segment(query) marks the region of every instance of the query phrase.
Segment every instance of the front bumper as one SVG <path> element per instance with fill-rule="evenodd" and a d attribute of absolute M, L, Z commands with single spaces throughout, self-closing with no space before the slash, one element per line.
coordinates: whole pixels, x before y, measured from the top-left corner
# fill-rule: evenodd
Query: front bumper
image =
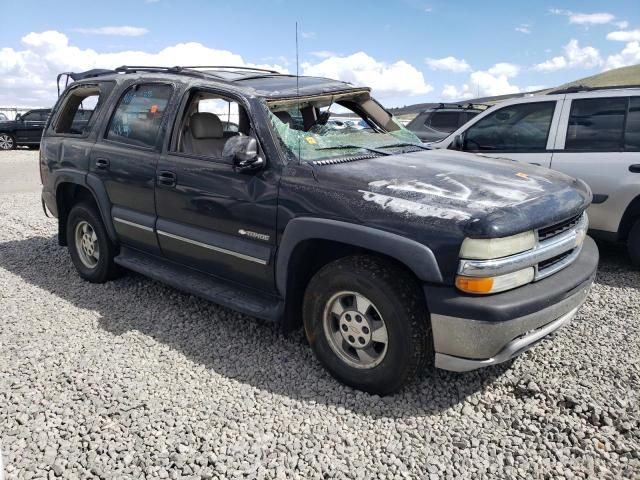
<path fill-rule="evenodd" d="M 454 371 L 467 371 L 507 361 L 525 351 L 570 321 L 586 298 L 595 277 L 598 261 L 598 250 L 592 239 L 587 236 L 579 256 L 571 265 L 547 278 L 513 290 L 495 295 L 481 296 L 466 295 L 451 287 L 425 285 L 425 294 L 430 308 L 436 367 Z"/>

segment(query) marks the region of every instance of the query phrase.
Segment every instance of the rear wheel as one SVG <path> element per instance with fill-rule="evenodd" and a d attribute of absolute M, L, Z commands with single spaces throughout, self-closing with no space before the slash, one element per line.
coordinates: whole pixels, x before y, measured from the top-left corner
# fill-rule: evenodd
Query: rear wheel
<path fill-rule="evenodd" d="M 636 220 L 631 229 L 627 239 L 627 246 L 629 254 L 631 258 L 632 263 L 635 267 L 640 268 L 640 219 L 636 219 Z"/>
<path fill-rule="evenodd" d="M 358 389 L 382 395 L 393 393 L 411 381 L 432 359 L 432 344 L 429 317 L 422 292 L 412 277 L 393 263 L 371 256 L 354 256 L 337 260 L 323 267 L 311 280 L 305 294 L 303 313 L 306 336 L 318 359 L 333 376 L 344 383 Z"/>
<path fill-rule="evenodd" d="M 89 203 L 81 202 L 72 207 L 67 220 L 67 243 L 74 266 L 82 278 L 94 283 L 102 283 L 117 276 L 119 269 L 113 260 L 117 250 L 108 236 L 99 213 L 95 207 Z"/>
<path fill-rule="evenodd" d="M 15 148 L 16 147 L 15 140 L 12 135 L 11 135 L 7 133 L 0 133 L 0 150 L 11 150 Z"/>

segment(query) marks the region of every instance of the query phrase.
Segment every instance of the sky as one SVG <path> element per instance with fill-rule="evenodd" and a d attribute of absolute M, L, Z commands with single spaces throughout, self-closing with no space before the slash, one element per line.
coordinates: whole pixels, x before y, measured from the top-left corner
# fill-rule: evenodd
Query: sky
<path fill-rule="evenodd" d="M 640 0 L 580 1 L 403 0 L 367 1 L 324 0 L 320 1 L 269 0 L 237 2 L 206 0 L 113 0 L 101 2 L 71 1 L 0 0 L 5 20 L 0 31 L 0 106 L 50 106 L 56 99 L 55 76 L 62 71 L 81 71 L 93 68 L 114 68 L 121 65 L 242 65 L 270 67 L 288 73 L 296 73 L 296 45 L 295 26 L 298 21 L 299 63 L 300 74 L 324 76 L 372 87 L 375 96 L 389 107 L 432 101 L 452 101 L 532 90 L 554 86 L 613 68 L 640 63 Z"/>

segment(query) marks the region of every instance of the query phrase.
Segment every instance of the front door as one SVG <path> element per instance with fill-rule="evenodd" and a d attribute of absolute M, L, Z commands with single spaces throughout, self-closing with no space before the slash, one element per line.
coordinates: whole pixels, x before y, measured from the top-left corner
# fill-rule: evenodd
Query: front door
<path fill-rule="evenodd" d="M 128 87 L 122 93 L 105 130 L 92 150 L 89 169 L 92 175 L 96 175 L 105 186 L 111 205 L 111 213 L 115 228 L 121 243 L 150 253 L 160 254 L 154 229 L 156 218 L 154 197 L 156 170 L 156 166 L 160 153 L 160 132 L 166 108 L 173 91 L 173 86 L 159 83 L 138 83 Z"/>
<path fill-rule="evenodd" d="M 47 118 L 48 113 L 36 110 L 25 113 L 21 118 L 19 127 L 16 132 L 16 135 L 18 143 L 39 143 L 42 136 L 42 134 Z"/>
<path fill-rule="evenodd" d="M 255 135 L 244 107 L 236 100 L 205 91 L 187 92 L 181 116 L 177 116 L 173 143 L 157 164 L 156 200 L 158 241 L 165 257 L 220 278 L 250 286 L 269 293 L 274 291 L 274 269 L 273 262 L 276 243 L 276 216 L 279 173 L 268 161 L 264 169 L 250 173 L 238 173 L 229 159 L 222 156 L 225 143 L 235 135 Z M 238 125 L 239 132 L 232 132 L 226 125 Z"/>

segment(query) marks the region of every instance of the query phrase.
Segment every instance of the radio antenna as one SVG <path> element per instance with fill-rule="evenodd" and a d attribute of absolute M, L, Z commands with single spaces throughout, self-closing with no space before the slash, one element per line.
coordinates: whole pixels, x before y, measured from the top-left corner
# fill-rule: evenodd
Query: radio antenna
<path fill-rule="evenodd" d="M 295 25 L 295 36 L 296 58 L 296 94 L 298 102 L 297 101 L 298 109 L 298 115 L 301 115 L 300 106 L 299 76 L 299 56 L 298 33 L 298 23 L 296 20 Z M 298 155 L 299 163 L 302 163 L 301 152 L 301 140 L 298 134 Z"/>

